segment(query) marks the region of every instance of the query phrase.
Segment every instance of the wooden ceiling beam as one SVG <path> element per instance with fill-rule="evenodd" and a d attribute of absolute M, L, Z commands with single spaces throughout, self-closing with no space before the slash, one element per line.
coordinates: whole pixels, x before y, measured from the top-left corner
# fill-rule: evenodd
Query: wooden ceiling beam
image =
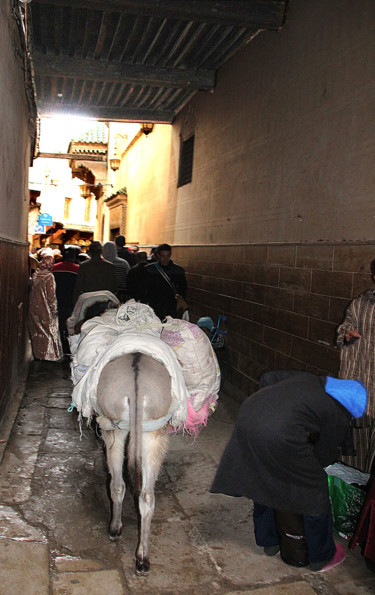
<path fill-rule="evenodd" d="M 32 55 L 35 71 L 38 76 L 57 76 L 107 82 L 116 82 L 155 86 L 178 87 L 190 89 L 211 90 L 215 87 L 215 71 L 166 68 L 159 68 L 152 66 L 116 63 L 111 63 L 85 58 L 74 58 L 52 55 L 46 55 L 41 52 L 35 51 Z"/>
<path fill-rule="evenodd" d="M 75 8 L 84 8 L 109 12 L 116 12 L 124 14 L 135 14 L 139 16 L 145 16 L 174 19 L 188 21 L 224 24 L 228 26 L 255 27 L 273 29 L 281 27 L 284 21 L 287 0 L 146 0 L 33 0 L 33 4 L 41 4 L 53 6 L 70 6 Z"/>
<path fill-rule="evenodd" d="M 37 104 L 39 116 L 54 116 L 63 115 L 71 117 L 91 118 L 103 121 L 132 122 L 141 122 L 162 123 L 171 124 L 175 114 L 174 110 L 156 109 L 143 109 L 120 107 L 102 107 L 82 106 L 62 104 L 41 101 Z"/>
<path fill-rule="evenodd" d="M 57 153 L 39 152 L 34 159 L 39 158 L 48 158 L 67 159 L 79 161 L 105 162 L 107 161 L 107 157 L 102 155 L 93 155 L 89 153 Z"/>

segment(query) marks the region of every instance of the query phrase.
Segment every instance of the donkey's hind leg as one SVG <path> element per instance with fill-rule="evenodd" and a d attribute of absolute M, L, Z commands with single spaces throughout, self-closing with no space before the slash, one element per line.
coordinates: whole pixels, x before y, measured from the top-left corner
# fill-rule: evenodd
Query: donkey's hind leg
<path fill-rule="evenodd" d="M 152 517 L 153 517 L 155 505 L 155 498 L 154 489 L 157 478 L 168 447 L 168 435 L 162 430 L 154 432 L 143 433 L 142 477 L 142 489 L 138 499 L 138 503 L 140 518 L 140 526 L 139 539 L 136 554 L 136 574 L 139 576 L 144 576 L 148 574 L 150 570 L 150 563 L 149 559 L 150 555 L 149 543 Z"/>
<path fill-rule="evenodd" d="M 127 434 L 124 430 L 115 429 L 113 430 L 102 431 L 102 436 L 105 442 L 107 462 L 110 475 L 111 475 L 110 488 L 112 503 L 112 516 L 109 528 L 109 536 L 111 540 L 115 540 L 120 537 L 122 530 L 122 505 L 125 493 L 125 484 L 123 476 L 124 445 Z"/>

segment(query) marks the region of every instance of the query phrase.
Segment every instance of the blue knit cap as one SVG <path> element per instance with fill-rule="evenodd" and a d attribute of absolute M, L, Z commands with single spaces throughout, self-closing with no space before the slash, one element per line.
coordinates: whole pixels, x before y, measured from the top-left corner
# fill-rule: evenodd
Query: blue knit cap
<path fill-rule="evenodd" d="M 326 393 L 342 404 L 352 415 L 354 417 L 361 417 L 365 412 L 367 401 L 367 394 L 365 386 L 361 381 L 355 380 L 339 379 L 332 377 L 327 377 L 325 388 Z"/>
<path fill-rule="evenodd" d="M 208 328 L 210 332 L 212 332 L 214 327 L 213 322 L 211 318 L 207 316 L 200 318 L 197 323 L 197 326 L 201 328 L 203 327 Z"/>

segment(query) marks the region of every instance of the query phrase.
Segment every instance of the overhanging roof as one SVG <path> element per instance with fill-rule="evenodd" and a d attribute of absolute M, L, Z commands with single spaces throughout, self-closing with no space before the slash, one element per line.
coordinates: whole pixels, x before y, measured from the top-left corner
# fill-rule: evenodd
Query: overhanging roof
<path fill-rule="evenodd" d="M 32 57 L 34 68 L 38 111 L 40 115 L 64 113 L 113 121 L 172 122 L 174 117 L 197 91 L 214 89 L 217 70 L 242 46 L 263 29 L 277 30 L 283 25 L 288 0 L 228 0 L 224 1 L 204 0 L 33 0 L 25 6 L 27 22 L 31 24 Z"/>

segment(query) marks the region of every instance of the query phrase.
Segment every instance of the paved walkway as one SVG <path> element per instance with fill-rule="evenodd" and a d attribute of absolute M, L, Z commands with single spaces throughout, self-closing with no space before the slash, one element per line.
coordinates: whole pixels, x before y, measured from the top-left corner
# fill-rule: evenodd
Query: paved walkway
<path fill-rule="evenodd" d="M 221 454 L 230 435 L 238 404 L 227 395 L 222 394 L 218 409 L 196 441 L 179 435 L 171 437 L 171 446 L 157 484 L 155 514 L 152 527 L 151 572 L 147 578 L 137 578 L 134 573 L 134 553 L 136 545 L 137 526 L 133 503 L 129 494 L 124 498 L 124 532 L 121 540 L 112 544 L 107 537 L 109 510 L 104 456 L 100 439 L 86 427 L 81 441 L 76 413 L 67 413 L 71 388 L 68 363 L 33 362 L 20 408 L 0 466 L 0 594 L 74 595 L 111 593 L 111 595 L 161 593 L 181 595 L 208 594 L 237 595 L 258 592 L 262 595 L 295 594 L 353 594 L 375 593 L 375 575 L 368 570 L 358 549 L 348 553 L 345 563 L 323 575 L 287 566 L 278 557 L 268 558 L 254 543 L 250 501 L 209 494 L 208 490 Z"/>

